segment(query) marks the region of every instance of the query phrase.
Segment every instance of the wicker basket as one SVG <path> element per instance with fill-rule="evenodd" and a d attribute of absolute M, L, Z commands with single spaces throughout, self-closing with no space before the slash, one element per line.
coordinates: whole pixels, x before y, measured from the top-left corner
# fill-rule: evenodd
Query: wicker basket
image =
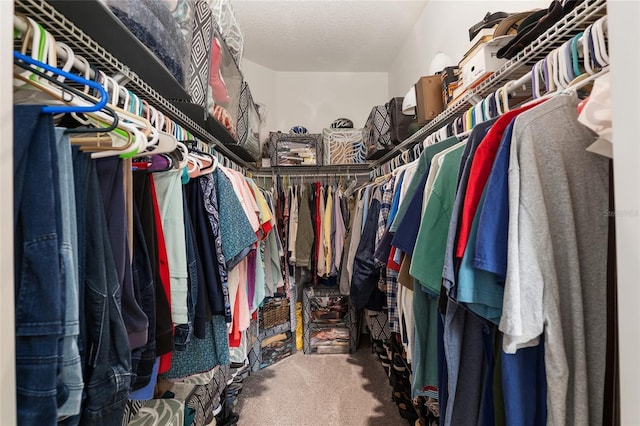
<path fill-rule="evenodd" d="M 272 299 L 266 300 L 259 312 L 260 318 L 260 325 L 261 329 L 266 329 L 285 323 L 289 320 L 290 309 L 288 299 L 284 298 L 276 298 Z"/>

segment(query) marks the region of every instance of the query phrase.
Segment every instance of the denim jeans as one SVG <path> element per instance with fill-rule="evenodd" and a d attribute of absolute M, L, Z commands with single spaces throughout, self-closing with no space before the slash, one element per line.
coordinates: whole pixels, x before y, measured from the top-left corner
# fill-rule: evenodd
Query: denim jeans
<path fill-rule="evenodd" d="M 134 288 L 138 302 L 148 319 L 148 337 L 146 345 L 132 351 L 132 372 L 135 376 L 132 382 L 132 390 L 142 389 L 150 382 L 155 359 L 156 337 L 156 318 L 155 295 L 152 268 L 143 228 L 138 210 L 133 208 L 133 262 L 132 267 Z"/>
<path fill-rule="evenodd" d="M 64 279 L 64 286 L 66 305 L 63 347 L 63 369 L 59 379 L 67 387 L 69 394 L 67 401 L 58 409 L 58 418 L 60 419 L 70 416 L 76 416 L 80 413 L 83 387 L 84 387 L 80 356 L 78 346 L 79 324 L 78 261 L 77 225 L 76 216 L 76 202 L 74 190 L 74 182 L 71 146 L 63 128 L 55 128 L 58 159 L 57 163 L 60 180 L 60 188 L 62 215 L 61 255 Z"/>
<path fill-rule="evenodd" d="M 129 343 L 121 311 L 121 291 L 107 227 L 104 204 L 94 162 L 86 154 L 76 153 L 78 162 L 85 162 L 79 170 L 84 169 L 84 205 L 78 208 L 84 228 L 78 234 L 84 236 L 85 252 L 84 260 L 79 263 L 84 265 L 84 281 L 80 283 L 84 307 L 84 325 L 81 329 L 81 339 L 85 364 L 85 400 L 80 424 L 103 425 L 120 425 L 129 393 L 131 375 Z"/>
<path fill-rule="evenodd" d="M 57 379 L 62 366 L 62 347 L 64 312 L 63 272 L 60 266 L 60 243 L 61 227 L 58 169 L 51 166 L 57 162 L 53 122 L 51 115 L 40 113 L 40 106 L 16 105 L 14 109 L 14 141 L 13 145 L 14 191 L 15 314 L 17 411 L 18 425 L 56 425 L 57 409 L 64 402 L 66 389 Z"/>
<path fill-rule="evenodd" d="M 198 295 L 198 269 L 194 233 L 186 198 L 186 192 L 183 191 L 183 199 L 184 219 L 186 243 L 187 266 L 188 274 L 188 296 L 187 300 L 188 316 L 188 333 L 185 339 L 178 337 L 185 331 L 176 329 L 175 337 L 175 350 L 185 350 L 188 343 L 193 336 L 196 306 Z"/>
<path fill-rule="evenodd" d="M 127 224 L 123 176 L 123 169 L 122 160 L 118 157 L 98 159 L 95 163 L 105 208 L 106 222 L 108 230 L 119 283 L 122 290 L 122 313 L 128 334 L 129 344 L 132 349 L 142 348 L 146 343 L 148 335 L 148 319 L 137 301 L 133 282 L 127 233 Z"/>

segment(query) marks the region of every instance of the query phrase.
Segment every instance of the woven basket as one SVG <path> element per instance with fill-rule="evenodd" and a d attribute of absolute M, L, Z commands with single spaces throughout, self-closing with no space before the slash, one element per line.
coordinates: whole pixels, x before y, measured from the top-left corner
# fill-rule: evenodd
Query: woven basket
<path fill-rule="evenodd" d="M 266 300 L 259 312 L 260 320 L 260 326 L 262 329 L 266 329 L 285 323 L 289 320 L 290 309 L 288 299 L 284 298 L 275 298 L 277 299 Z"/>

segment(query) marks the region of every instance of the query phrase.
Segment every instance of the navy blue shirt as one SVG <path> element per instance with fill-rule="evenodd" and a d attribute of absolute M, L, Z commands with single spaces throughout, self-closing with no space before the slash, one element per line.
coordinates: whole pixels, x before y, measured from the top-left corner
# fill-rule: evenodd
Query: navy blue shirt
<path fill-rule="evenodd" d="M 508 175 L 511 140 L 515 118 L 506 129 L 501 142 L 487 183 L 485 200 L 480 207 L 480 215 L 475 245 L 475 255 L 473 259 L 473 266 L 478 269 L 496 274 L 499 282 L 503 283 L 506 277 L 509 210 Z"/>

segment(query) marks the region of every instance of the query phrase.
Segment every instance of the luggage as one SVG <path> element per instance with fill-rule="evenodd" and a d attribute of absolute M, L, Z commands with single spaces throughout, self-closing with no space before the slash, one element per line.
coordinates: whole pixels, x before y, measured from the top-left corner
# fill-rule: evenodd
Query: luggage
<path fill-rule="evenodd" d="M 408 136 L 408 130 L 411 123 L 415 121 L 414 117 L 403 114 L 402 109 L 403 97 L 394 97 L 389 101 L 388 106 L 390 117 L 390 141 L 395 145 L 399 144 L 405 140 Z"/>
<path fill-rule="evenodd" d="M 378 105 L 372 109 L 364 127 L 363 132 L 363 138 L 367 151 L 366 160 L 376 160 L 389 151 L 391 147 L 391 121 L 389 111 L 386 105 Z"/>

